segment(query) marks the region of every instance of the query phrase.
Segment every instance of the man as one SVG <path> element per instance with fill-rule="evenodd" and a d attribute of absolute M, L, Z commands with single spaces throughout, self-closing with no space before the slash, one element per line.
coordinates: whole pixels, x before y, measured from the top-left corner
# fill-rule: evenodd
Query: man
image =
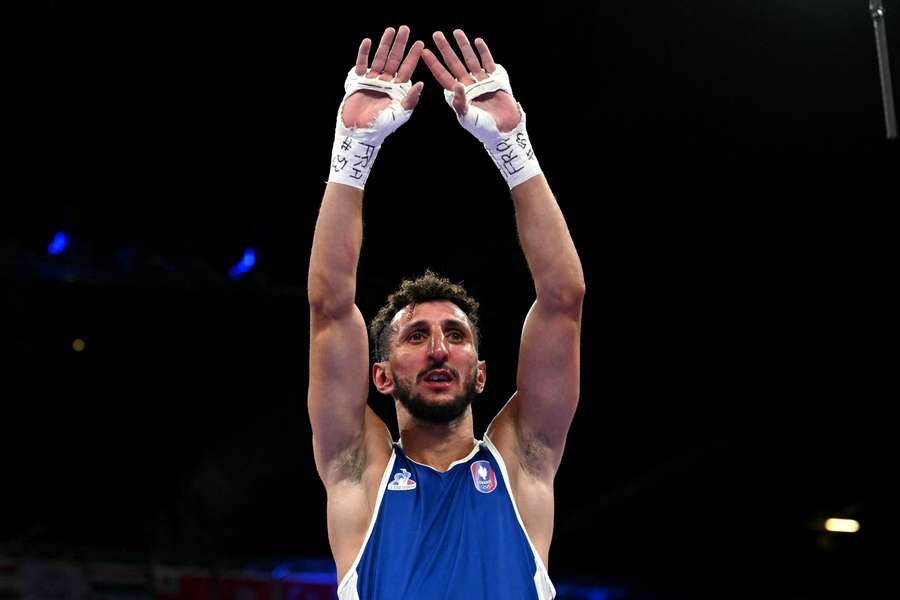
<path fill-rule="evenodd" d="M 409 28 L 387 29 L 369 66 L 370 39 L 363 40 L 338 113 L 330 174 L 315 230 L 308 281 L 311 329 L 309 406 L 316 466 L 327 492 L 328 533 L 340 580 L 338 593 L 341 600 L 386 598 L 547 599 L 556 596 L 546 568 L 553 529 L 554 481 L 579 395 L 579 342 L 584 280 L 580 261 L 561 212 L 534 155 L 525 128 L 525 114 L 513 96 L 505 69 L 495 63 L 484 41 L 476 38 L 477 55 L 462 30 L 453 31 L 463 62 L 440 31 L 432 36 L 444 63 L 418 40 L 405 55 Z M 534 281 L 536 300 L 524 322 L 517 372 L 517 391 L 489 425 L 482 442 L 474 438 L 471 400 L 484 389 L 487 368 L 478 356 L 478 304 L 460 287 L 429 272 L 415 280 L 406 280 L 370 324 L 374 362 L 370 372 L 378 391 L 395 399 L 400 440 L 394 443 L 386 426 L 367 405 L 369 366 L 366 324 L 355 302 L 356 270 L 361 246 L 363 189 L 383 140 L 410 118 L 424 85 L 409 80 L 421 57 L 441 86 L 461 125 L 482 142 L 511 189 L 520 241 Z"/>

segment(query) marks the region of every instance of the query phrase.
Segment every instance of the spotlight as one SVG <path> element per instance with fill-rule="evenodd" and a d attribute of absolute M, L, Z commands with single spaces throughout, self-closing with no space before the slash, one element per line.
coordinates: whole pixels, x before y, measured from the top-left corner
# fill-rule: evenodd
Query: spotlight
<path fill-rule="evenodd" d="M 825 529 L 831 532 L 854 533 L 858 531 L 860 527 L 859 522 L 853 519 L 837 518 L 828 518 L 825 522 Z"/>
<path fill-rule="evenodd" d="M 55 234 L 53 239 L 48 246 L 48 253 L 52 255 L 58 255 L 62 253 L 69 244 L 69 238 L 67 234 L 63 232 L 59 232 Z"/>
<path fill-rule="evenodd" d="M 233 279 L 238 279 L 241 277 L 253 268 L 256 262 L 255 250 L 252 248 L 247 248 L 244 252 L 242 259 L 229 269 L 229 276 Z"/>

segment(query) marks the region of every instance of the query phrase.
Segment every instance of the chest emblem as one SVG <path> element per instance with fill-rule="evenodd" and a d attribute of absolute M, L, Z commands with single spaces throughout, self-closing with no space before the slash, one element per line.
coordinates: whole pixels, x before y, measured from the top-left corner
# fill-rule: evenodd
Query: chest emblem
<path fill-rule="evenodd" d="M 495 473 L 490 462 L 485 460 L 480 460 L 471 464 L 470 469 L 474 484 L 477 491 L 487 494 L 493 492 L 497 486 L 497 481 Z"/>
<path fill-rule="evenodd" d="M 417 486 L 415 481 L 411 479 L 411 473 L 404 468 L 400 468 L 400 472 L 394 474 L 394 479 L 388 486 L 388 490 L 399 491 L 403 491 L 414 490 Z"/>

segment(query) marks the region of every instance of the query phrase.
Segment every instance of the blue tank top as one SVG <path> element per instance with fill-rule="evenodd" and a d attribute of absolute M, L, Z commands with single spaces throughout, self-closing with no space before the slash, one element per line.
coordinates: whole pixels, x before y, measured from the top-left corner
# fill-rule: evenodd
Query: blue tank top
<path fill-rule="evenodd" d="M 454 462 L 445 473 L 408 459 L 400 445 L 396 444 L 383 476 L 371 523 L 359 554 L 337 589 L 340 600 L 416 599 L 421 600 L 551 600 L 556 594 L 545 566 L 526 533 L 509 486 L 506 467 L 499 453 L 486 435 L 467 458 Z"/>

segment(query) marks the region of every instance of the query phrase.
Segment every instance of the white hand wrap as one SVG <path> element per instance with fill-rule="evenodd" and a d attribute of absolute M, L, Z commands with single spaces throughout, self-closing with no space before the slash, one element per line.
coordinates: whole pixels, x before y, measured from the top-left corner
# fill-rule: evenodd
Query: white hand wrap
<path fill-rule="evenodd" d="M 516 127 L 508 132 L 500 132 L 495 121 L 488 112 L 471 104 L 472 99 L 491 92 L 503 91 L 513 97 L 507 71 L 497 63 L 496 70 L 485 79 L 465 87 L 465 93 L 468 110 L 465 116 L 457 115 L 460 124 L 482 143 L 511 189 L 515 186 L 543 172 L 534 154 L 526 129 L 526 115 L 520 104 L 516 103 L 522 117 Z M 454 92 L 445 90 L 444 95 L 447 102 L 453 108 Z"/>
<path fill-rule="evenodd" d="M 411 118 L 412 110 L 404 110 L 400 103 L 412 87 L 410 82 L 396 83 L 355 75 L 355 68 L 350 70 L 344 84 L 345 94 L 338 110 L 330 170 L 328 182 L 336 182 L 363 189 L 374 161 L 384 139 Z M 352 94 L 362 89 L 387 94 L 391 99 L 390 103 L 367 128 L 348 128 L 343 125 L 342 112 L 347 100 Z"/>

